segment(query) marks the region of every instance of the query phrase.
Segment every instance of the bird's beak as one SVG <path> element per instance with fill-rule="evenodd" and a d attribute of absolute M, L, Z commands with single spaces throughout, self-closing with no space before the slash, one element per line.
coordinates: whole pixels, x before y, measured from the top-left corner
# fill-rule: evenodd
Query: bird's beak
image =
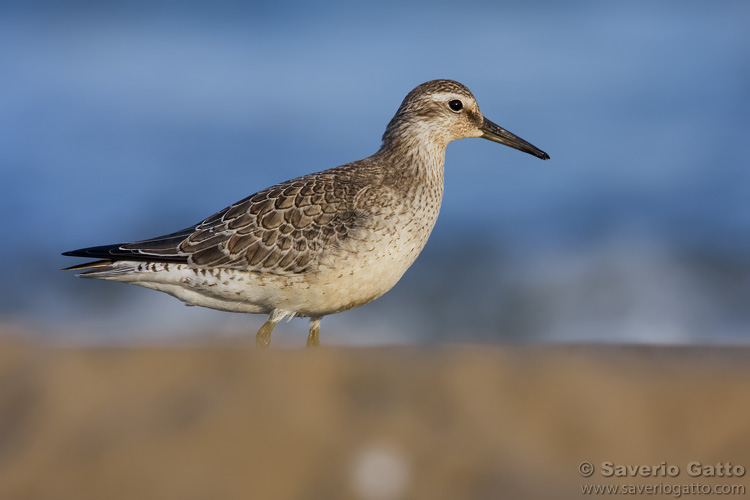
<path fill-rule="evenodd" d="M 550 158 L 548 154 L 534 146 L 528 142 L 499 126 L 486 118 L 484 118 L 482 126 L 480 130 L 483 132 L 482 138 L 508 146 L 533 155 L 543 160 L 547 160 Z"/>

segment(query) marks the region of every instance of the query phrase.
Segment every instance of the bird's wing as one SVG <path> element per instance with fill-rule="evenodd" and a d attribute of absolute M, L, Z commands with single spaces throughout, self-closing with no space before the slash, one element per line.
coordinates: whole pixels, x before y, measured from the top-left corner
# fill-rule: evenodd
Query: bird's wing
<path fill-rule="evenodd" d="M 219 267 L 287 275 L 306 273 L 315 267 L 323 254 L 353 235 L 367 217 L 366 213 L 355 209 L 354 197 L 361 188 L 348 177 L 326 172 L 320 172 L 282 183 L 255 194 L 228 207 L 196 225 L 174 233 L 147 240 L 124 244 L 89 248 L 65 253 L 69 255 L 116 260 L 139 260 L 189 263 L 193 267 Z"/>

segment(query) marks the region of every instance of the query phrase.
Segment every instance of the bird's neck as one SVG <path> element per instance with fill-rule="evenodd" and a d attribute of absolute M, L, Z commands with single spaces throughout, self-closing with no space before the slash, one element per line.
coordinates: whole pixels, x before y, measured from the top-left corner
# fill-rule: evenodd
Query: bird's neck
<path fill-rule="evenodd" d="M 386 181 L 396 187 L 409 188 L 417 186 L 430 187 L 439 190 L 439 195 L 442 196 L 446 145 L 442 141 L 428 140 L 423 136 L 411 136 L 403 134 L 396 138 L 386 137 L 381 148 L 376 154 L 387 168 Z"/>
<path fill-rule="evenodd" d="M 405 221 L 398 230 L 410 243 L 403 248 L 410 249 L 404 257 L 405 270 L 415 259 L 426 243 L 436 223 L 442 202 L 444 183 L 445 144 L 435 141 L 425 140 L 424 136 L 411 141 L 402 134 L 398 140 L 384 140 L 383 146 L 376 154 L 380 166 L 383 170 L 383 186 L 390 191 L 398 194 L 392 208 L 397 220 Z"/>

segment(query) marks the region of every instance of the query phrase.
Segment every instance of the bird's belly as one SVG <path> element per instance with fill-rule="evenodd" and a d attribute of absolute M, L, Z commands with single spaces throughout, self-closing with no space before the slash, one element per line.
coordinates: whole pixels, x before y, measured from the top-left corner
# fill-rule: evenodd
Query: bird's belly
<path fill-rule="evenodd" d="M 197 270 L 185 269 L 176 291 L 162 284 L 146 283 L 136 283 L 147 287 L 165 291 L 190 304 L 235 312 L 268 313 L 275 309 L 286 310 L 305 317 L 326 315 L 340 312 L 366 304 L 380 297 L 394 286 L 417 257 L 423 246 L 424 242 L 408 240 L 400 244 L 382 245 L 371 242 L 356 244 L 327 256 L 315 271 L 297 275 L 282 275 L 225 269 Z"/>
<path fill-rule="evenodd" d="M 366 304 L 380 297 L 392 288 L 400 279 L 416 257 L 418 253 L 412 258 L 403 259 L 395 255 L 382 255 L 374 254 L 348 262 L 330 269 L 323 269 L 309 280 L 313 283 L 310 289 L 311 293 L 302 298 L 305 304 L 300 307 L 301 315 L 325 315 L 340 312 Z"/>
<path fill-rule="evenodd" d="M 413 227 L 409 224 L 399 225 L 400 230 L 371 231 L 366 239 L 354 240 L 328 255 L 320 262 L 316 273 L 306 279 L 313 284 L 311 288 L 312 293 L 304 297 L 306 304 L 311 310 L 302 315 L 324 315 L 343 311 L 366 304 L 380 297 L 394 286 L 416 259 L 426 243 L 434 222 L 421 227 L 423 220 L 419 226 Z"/>
<path fill-rule="evenodd" d="M 298 316 L 323 316 L 348 310 L 368 303 L 380 297 L 394 286 L 417 257 L 422 247 L 415 247 L 398 251 L 363 252 L 357 253 L 343 252 L 326 260 L 329 265 L 322 265 L 314 272 L 293 276 L 282 276 L 265 274 L 247 273 L 242 281 L 246 283 L 246 287 L 238 297 L 244 303 L 263 304 L 268 310 L 281 309 L 293 312 Z"/>
<path fill-rule="evenodd" d="M 298 316 L 311 317 L 332 314 L 363 305 L 377 299 L 393 287 L 416 259 L 424 246 L 434 223 L 411 216 L 410 221 L 419 221 L 417 225 L 408 223 L 387 226 L 368 231 L 366 237 L 354 237 L 324 254 L 314 269 L 302 274 L 279 274 L 219 268 L 197 269 L 182 265 L 155 264 L 138 267 L 145 272 L 137 272 L 117 279 L 168 293 L 189 304 L 234 312 L 257 313 L 269 313 L 275 309 L 285 310 Z"/>
<path fill-rule="evenodd" d="M 224 269 L 198 270 L 189 268 L 179 269 L 180 277 L 156 274 L 141 278 L 129 279 L 130 283 L 168 293 L 189 304 L 233 312 L 258 313 L 269 313 L 275 309 L 285 310 L 304 317 L 329 315 L 369 303 L 385 293 L 396 284 L 408 266 L 380 257 L 376 257 L 358 266 L 341 265 L 333 269 L 324 269 L 314 273 L 288 276 Z"/>

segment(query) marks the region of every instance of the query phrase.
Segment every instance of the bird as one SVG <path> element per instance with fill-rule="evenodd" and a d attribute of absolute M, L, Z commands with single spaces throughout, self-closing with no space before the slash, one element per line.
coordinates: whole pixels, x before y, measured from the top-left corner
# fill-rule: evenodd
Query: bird
<path fill-rule="evenodd" d="M 232 312 L 267 314 L 268 318 L 256 333 L 256 347 L 269 347 L 273 329 L 281 319 L 299 317 L 310 318 L 307 347 L 318 347 L 321 318 L 367 304 L 389 291 L 418 257 L 436 224 L 443 196 L 445 152 L 449 142 L 465 138 L 485 138 L 548 161 L 550 155 L 484 117 L 471 90 L 459 82 L 445 79 L 424 82 L 408 93 L 384 131 L 381 148 L 370 157 L 292 179 L 260 191 L 183 230 L 141 241 L 83 248 L 62 255 L 99 259 L 62 270 L 86 270 L 79 277 L 123 282 L 165 292 L 188 304 Z"/>

